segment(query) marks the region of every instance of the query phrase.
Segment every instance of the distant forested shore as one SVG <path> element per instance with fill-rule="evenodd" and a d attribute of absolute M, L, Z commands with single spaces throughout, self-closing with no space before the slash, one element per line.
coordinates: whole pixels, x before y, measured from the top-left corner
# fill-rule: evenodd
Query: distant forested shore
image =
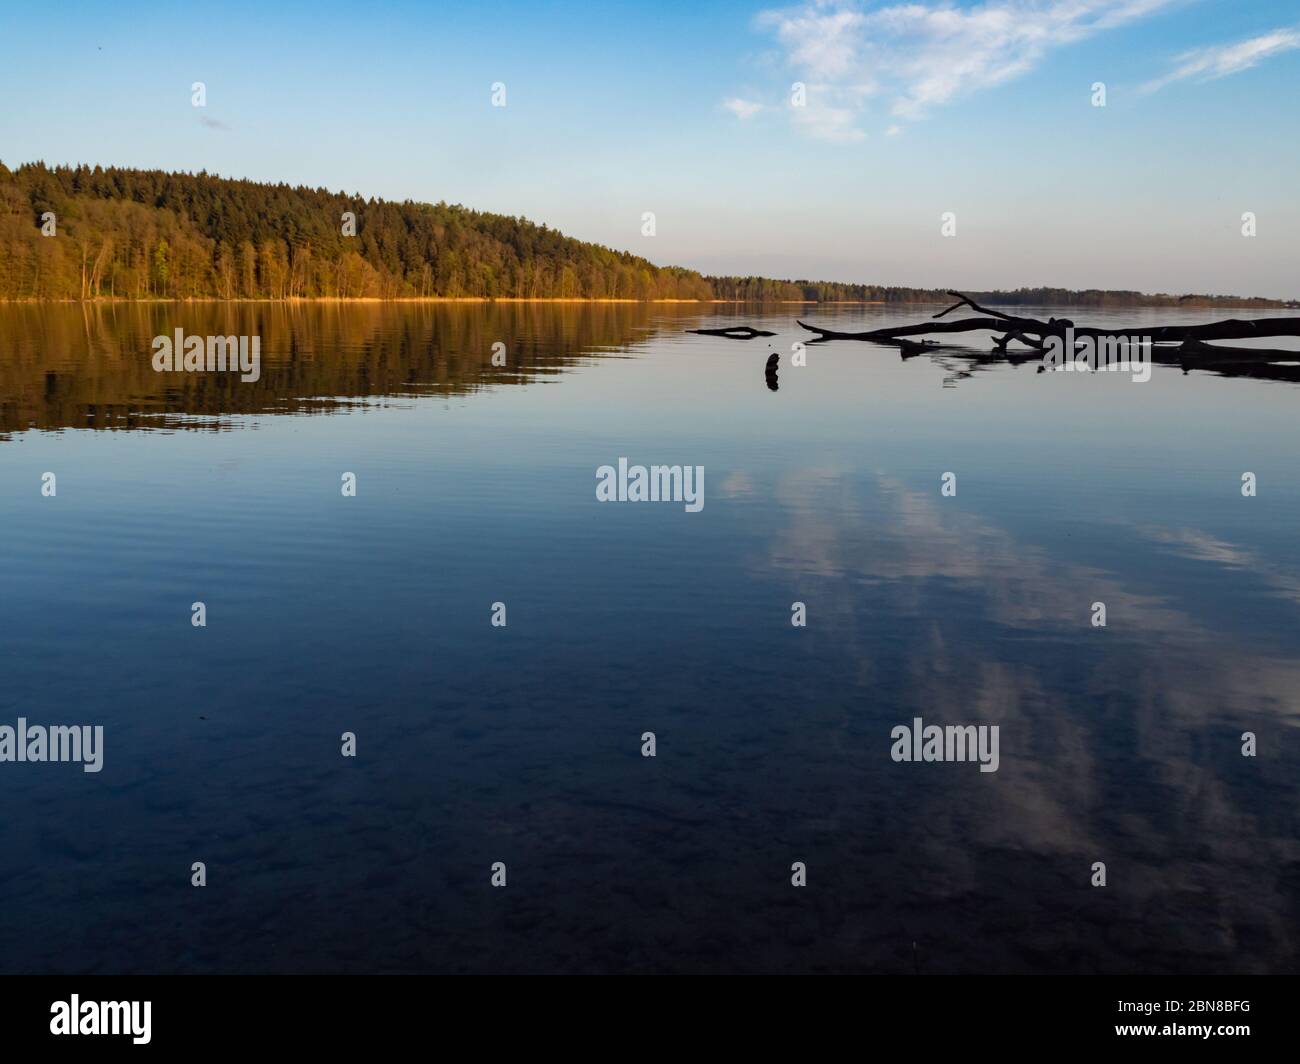
<path fill-rule="evenodd" d="M 573 239 L 524 219 L 440 203 L 392 202 L 324 190 L 222 178 L 212 175 L 102 167 L 25 164 L 11 170 L 0 161 L 0 300 L 169 300 L 464 299 L 907 303 L 952 302 L 946 290 L 820 281 L 710 276 L 682 268 L 656 265 L 636 255 Z M 1297 303 L 1255 297 L 1149 294 L 1121 291 L 1022 288 L 1017 290 L 968 293 L 987 304 L 1099 307 L 1285 307 Z"/>

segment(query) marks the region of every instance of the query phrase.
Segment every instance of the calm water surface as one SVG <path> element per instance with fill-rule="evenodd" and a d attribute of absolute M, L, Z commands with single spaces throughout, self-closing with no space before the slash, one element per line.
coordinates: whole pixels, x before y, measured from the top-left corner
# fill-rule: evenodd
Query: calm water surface
<path fill-rule="evenodd" d="M 1157 367 L 1144 385 L 1117 374 L 1055 374 L 943 352 L 912 358 L 859 342 L 810 346 L 806 367 L 788 365 L 798 317 L 851 329 L 928 316 L 937 308 L 772 308 L 747 312 L 666 306 L 157 306 L 132 308 L 0 307 L 0 720 L 104 725 L 104 771 L 49 764 L 0 764 L 0 970 L 23 972 L 466 971 L 1295 972 L 1300 910 L 1300 823 L 1300 384 Z M 262 335 L 262 380 L 153 373 L 150 338 L 174 331 Z M 594 470 L 618 461 L 705 466 L 705 506 L 598 504 Z M 893 763 L 890 728 L 913 720 L 999 725 L 1001 765 Z M 747 323 L 779 335 L 743 343 L 685 333 L 689 327 Z M 1082 319 L 1171 320 L 1176 311 L 1078 316 Z M 771 350 L 783 353 L 777 391 L 763 377 Z M 508 887 L 489 887 L 491 862 L 508 864 Z M 357 733 L 358 758 L 340 757 L 341 732 Z M 808 628 L 790 626 L 791 602 L 807 603 Z M 791 862 L 807 863 L 808 887 L 790 886 Z M 642 732 L 657 733 L 658 757 L 640 757 Z M 208 886 L 190 886 L 192 862 L 207 863 Z M 340 496 L 342 472 L 357 473 L 357 497 Z M 41 497 L 43 472 L 57 473 L 58 497 Z M 1258 496 L 1241 496 L 1242 472 L 1257 474 Z M 942 473 L 957 473 L 957 496 L 940 496 Z M 507 603 L 508 627 L 488 623 L 496 601 Z M 207 603 L 207 628 L 188 623 L 197 600 Z M 1257 735 L 1258 757 L 1241 756 L 1243 731 Z M 493 342 L 507 344 L 507 367 L 490 365 Z M 1107 604 L 1107 628 L 1089 623 L 1097 601 Z M 1090 886 L 1095 861 L 1107 865 L 1106 887 Z"/>

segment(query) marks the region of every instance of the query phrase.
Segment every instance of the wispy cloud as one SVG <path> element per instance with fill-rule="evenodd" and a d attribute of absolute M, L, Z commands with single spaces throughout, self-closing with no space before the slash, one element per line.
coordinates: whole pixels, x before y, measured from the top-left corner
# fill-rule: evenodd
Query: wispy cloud
<path fill-rule="evenodd" d="M 722 106 L 743 121 L 753 117 L 763 109 L 763 104 L 737 97 L 732 97 L 723 101 Z"/>
<path fill-rule="evenodd" d="M 1143 92 L 1154 92 L 1174 82 L 1191 78 L 1207 81 L 1227 76 L 1253 67 L 1263 60 L 1278 54 L 1300 48 L 1300 28 L 1281 28 L 1266 34 L 1235 43 L 1193 50 L 1177 57 L 1175 68 L 1164 76 L 1140 86 Z"/>
<path fill-rule="evenodd" d="M 861 138 L 856 122 L 869 103 L 876 100 L 896 120 L 912 120 L 961 96 L 1004 83 L 1037 67 L 1051 52 L 1172 6 L 1179 0 L 996 0 L 963 9 L 947 3 L 904 2 L 868 10 L 863 0 L 808 0 L 798 6 L 762 12 L 757 21 L 759 28 L 775 35 L 790 69 L 807 84 L 807 105 L 791 109 L 797 124 L 822 139 L 847 140 Z"/>
<path fill-rule="evenodd" d="M 791 115 L 796 126 L 813 138 L 840 143 L 851 143 L 865 139 L 866 134 L 856 126 L 858 109 L 851 104 L 847 106 L 838 105 L 830 101 L 844 98 L 841 93 L 829 94 L 825 86 L 809 86 L 807 101 L 803 106 L 791 107 Z"/>
<path fill-rule="evenodd" d="M 231 127 L 227 124 L 221 121 L 211 118 L 206 115 L 200 115 L 199 118 L 200 123 L 207 128 L 217 130 L 228 131 Z"/>

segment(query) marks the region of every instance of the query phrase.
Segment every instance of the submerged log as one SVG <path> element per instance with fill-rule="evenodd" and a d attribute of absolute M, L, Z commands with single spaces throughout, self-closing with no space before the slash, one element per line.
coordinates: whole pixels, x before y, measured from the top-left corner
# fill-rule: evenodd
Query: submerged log
<path fill-rule="evenodd" d="M 1182 344 L 1182 352 L 1189 357 L 1207 357 L 1225 351 L 1250 353 L 1250 349 L 1215 348 L 1205 341 L 1253 339 L 1287 336 L 1300 337 L 1300 317 L 1237 319 L 1186 325 L 1138 325 L 1119 327 L 1090 327 L 1076 325 L 1072 320 L 1051 318 L 1046 321 L 1007 314 L 981 305 L 959 292 L 950 292 L 958 301 L 936 315 L 930 322 L 880 328 L 858 332 L 846 332 L 820 328 L 798 320 L 800 326 L 816 334 L 813 343 L 835 340 L 856 340 L 903 346 L 910 337 L 983 331 L 994 332 L 994 350 L 1005 352 L 1012 339 L 1034 349 L 1042 349 L 1050 337 L 1066 338 L 1071 335 L 1077 340 L 1107 338 L 1148 339 L 1154 344 Z M 937 320 L 962 307 L 967 307 L 981 316 L 941 322 Z M 1294 352 L 1261 351 L 1253 353 L 1261 360 L 1300 354 Z"/>
<path fill-rule="evenodd" d="M 798 325 L 817 334 L 810 342 L 816 343 L 831 340 L 858 340 L 894 344 L 901 338 L 931 334 L 956 333 L 974 331 L 995 331 L 1005 328 L 1005 323 L 997 319 L 987 318 L 972 318 L 953 322 L 935 323 L 888 327 L 860 332 L 844 332 L 822 328 L 797 320 Z"/>
<path fill-rule="evenodd" d="M 687 333 L 715 336 L 719 336 L 731 339 L 746 340 L 761 337 L 768 337 L 775 336 L 776 332 L 758 330 L 748 327 L 735 326 L 722 329 L 698 329 L 686 330 Z"/>

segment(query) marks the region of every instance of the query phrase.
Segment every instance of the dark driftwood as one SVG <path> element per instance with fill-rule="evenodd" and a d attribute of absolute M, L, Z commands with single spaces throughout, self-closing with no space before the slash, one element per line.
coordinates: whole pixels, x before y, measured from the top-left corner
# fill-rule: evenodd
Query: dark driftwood
<path fill-rule="evenodd" d="M 1180 352 L 1190 359 L 1248 359 L 1259 361 L 1298 356 L 1295 352 L 1219 347 L 1208 344 L 1210 340 L 1237 340 L 1300 335 L 1300 318 L 1231 319 L 1200 324 L 1159 326 L 1145 325 L 1100 328 L 1075 325 L 1072 320 L 1051 318 L 1047 321 L 1008 314 L 982 306 L 960 292 L 950 292 L 958 301 L 933 317 L 939 319 L 964 306 L 982 316 L 941 322 L 937 320 L 913 325 L 888 327 L 860 332 L 844 332 L 816 327 L 799 321 L 800 326 L 817 334 L 810 342 L 814 343 L 835 340 L 857 340 L 901 347 L 906 355 L 915 344 L 909 337 L 979 331 L 995 332 L 994 349 L 1004 353 L 1012 339 L 1040 351 L 1050 336 L 1065 338 L 1067 328 L 1072 328 L 1076 340 L 1104 338 L 1145 338 L 1156 344 L 1181 344 Z"/>
<path fill-rule="evenodd" d="M 1209 372 L 1220 376 L 1300 383 L 1300 351 L 1266 351 L 1258 349 L 1230 349 L 1207 345 L 1211 349 L 1206 357 L 1189 356 L 1179 347 L 1152 347 L 1151 363 L 1182 369 L 1184 373 L 1195 371 Z M 983 352 L 970 347 L 940 345 L 924 349 L 930 358 L 951 371 L 945 382 L 947 386 L 999 365 L 1019 366 L 1037 364 L 1037 373 L 1047 372 L 1039 351 Z M 917 356 L 904 351 L 901 356 L 905 361 Z"/>
<path fill-rule="evenodd" d="M 732 339 L 745 340 L 761 337 L 769 337 L 777 334 L 770 331 L 757 330 L 750 327 L 740 327 L 734 326 L 723 329 L 703 329 L 685 330 L 689 333 L 704 335 L 720 336 Z"/>

